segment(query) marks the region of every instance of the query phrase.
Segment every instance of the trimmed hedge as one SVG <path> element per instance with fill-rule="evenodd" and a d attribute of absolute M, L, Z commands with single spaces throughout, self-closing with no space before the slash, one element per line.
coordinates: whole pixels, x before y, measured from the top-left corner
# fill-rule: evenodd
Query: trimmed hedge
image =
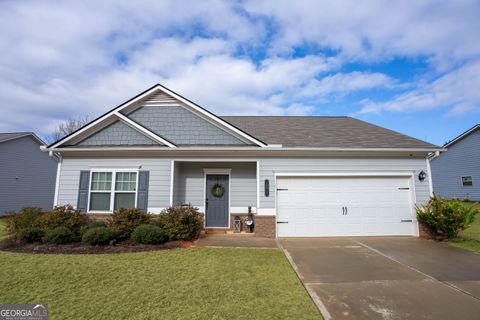
<path fill-rule="evenodd" d="M 21 229 L 22 230 L 32 228 L 40 228 L 39 220 L 44 213 L 41 208 L 33 207 L 24 207 L 18 212 L 9 212 L 5 219 L 7 232 L 9 235 L 18 236 Z"/>
<path fill-rule="evenodd" d="M 63 226 L 61 226 L 51 230 L 48 230 L 43 238 L 43 242 L 46 243 L 61 244 L 65 244 L 73 242 L 75 242 L 75 236 L 73 232 L 67 228 Z"/>
<path fill-rule="evenodd" d="M 203 228 L 203 215 L 199 213 L 197 208 L 191 207 L 171 207 L 161 212 L 160 214 L 154 218 L 154 223 L 164 230 L 167 234 L 170 240 L 191 240 L 198 239 Z"/>
<path fill-rule="evenodd" d="M 138 243 L 145 244 L 159 244 L 165 242 L 167 239 L 167 235 L 164 230 L 157 226 L 145 224 L 137 227 L 133 232 L 131 236 L 131 239 Z"/>
<path fill-rule="evenodd" d="M 101 221 L 93 221 L 88 224 L 81 227 L 80 230 L 80 235 L 82 235 L 82 236 L 89 230 L 93 228 L 106 228 L 107 226 L 107 224 L 105 222 Z"/>
<path fill-rule="evenodd" d="M 87 217 L 78 210 L 73 209 L 72 205 L 67 205 L 63 206 L 59 206 L 55 207 L 52 211 L 44 212 L 39 219 L 39 227 L 46 230 L 51 230 L 55 229 L 59 227 L 66 227 L 76 235 L 79 235 L 81 227 L 87 223 Z"/>
<path fill-rule="evenodd" d="M 82 241 L 90 245 L 106 245 L 110 243 L 110 241 L 114 239 L 114 235 L 112 231 L 104 226 L 102 227 L 93 227 L 88 229 L 84 234 L 82 238 Z"/>
<path fill-rule="evenodd" d="M 149 224 L 151 220 L 151 214 L 144 212 L 139 209 L 128 209 L 120 208 L 119 210 L 115 211 L 108 221 L 108 226 L 114 233 L 117 238 L 122 240 L 129 239 L 133 231 L 140 225 L 145 224 Z"/>

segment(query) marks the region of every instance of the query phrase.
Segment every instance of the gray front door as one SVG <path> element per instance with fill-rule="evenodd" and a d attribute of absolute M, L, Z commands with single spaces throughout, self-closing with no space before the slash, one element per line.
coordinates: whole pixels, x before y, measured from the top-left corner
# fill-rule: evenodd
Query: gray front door
<path fill-rule="evenodd" d="M 208 174 L 206 177 L 206 198 L 205 223 L 206 227 L 223 227 L 227 228 L 229 223 L 229 176 L 227 175 Z M 215 190 L 211 189 L 217 186 Z"/>

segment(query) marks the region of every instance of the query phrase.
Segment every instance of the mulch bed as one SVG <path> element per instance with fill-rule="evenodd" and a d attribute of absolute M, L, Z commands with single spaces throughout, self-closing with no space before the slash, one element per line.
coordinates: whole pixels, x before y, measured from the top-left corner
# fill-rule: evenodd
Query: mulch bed
<path fill-rule="evenodd" d="M 192 246 L 195 243 L 191 241 L 172 241 L 157 245 L 151 245 L 135 244 L 127 241 L 115 244 L 116 245 L 94 246 L 86 245 L 82 243 L 76 243 L 60 245 L 35 243 L 28 244 L 10 239 L 5 239 L 0 245 L 0 250 L 4 251 L 26 253 L 55 254 L 107 254 L 118 253 L 139 252 L 174 249 L 181 248 L 187 248 Z"/>

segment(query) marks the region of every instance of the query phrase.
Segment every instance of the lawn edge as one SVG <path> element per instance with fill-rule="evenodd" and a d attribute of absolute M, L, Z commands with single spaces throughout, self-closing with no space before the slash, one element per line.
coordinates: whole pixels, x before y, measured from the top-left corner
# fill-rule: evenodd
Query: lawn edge
<path fill-rule="evenodd" d="M 311 299 L 316 306 L 324 320 L 331 320 L 332 318 L 326 307 L 319 297 L 308 285 L 304 283 L 302 274 L 301 275 L 297 266 L 294 262 L 289 252 L 281 245 L 280 241 L 277 240 L 277 244 L 284 254 L 285 257 L 292 267 L 298 279 L 309 295 Z"/>

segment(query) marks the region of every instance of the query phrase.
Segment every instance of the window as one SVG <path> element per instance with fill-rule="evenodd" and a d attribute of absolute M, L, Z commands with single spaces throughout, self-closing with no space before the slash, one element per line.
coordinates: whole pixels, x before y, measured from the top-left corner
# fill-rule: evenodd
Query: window
<path fill-rule="evenodd" d="M 92 211 L 112 211 L 121 208 L 134 208 L 136 205 L 137 171 L 129 171 L 121 170 L 119 171 L 113 170 L 111 171 L 91 171 L 90 199 L 89 210 Z"/>
<path fill-rule="evenodd" d="M 462 186 L 473 186 L 473 180 L 471 176 L 462 176 L 461 178 L 462 182 Z"/>

